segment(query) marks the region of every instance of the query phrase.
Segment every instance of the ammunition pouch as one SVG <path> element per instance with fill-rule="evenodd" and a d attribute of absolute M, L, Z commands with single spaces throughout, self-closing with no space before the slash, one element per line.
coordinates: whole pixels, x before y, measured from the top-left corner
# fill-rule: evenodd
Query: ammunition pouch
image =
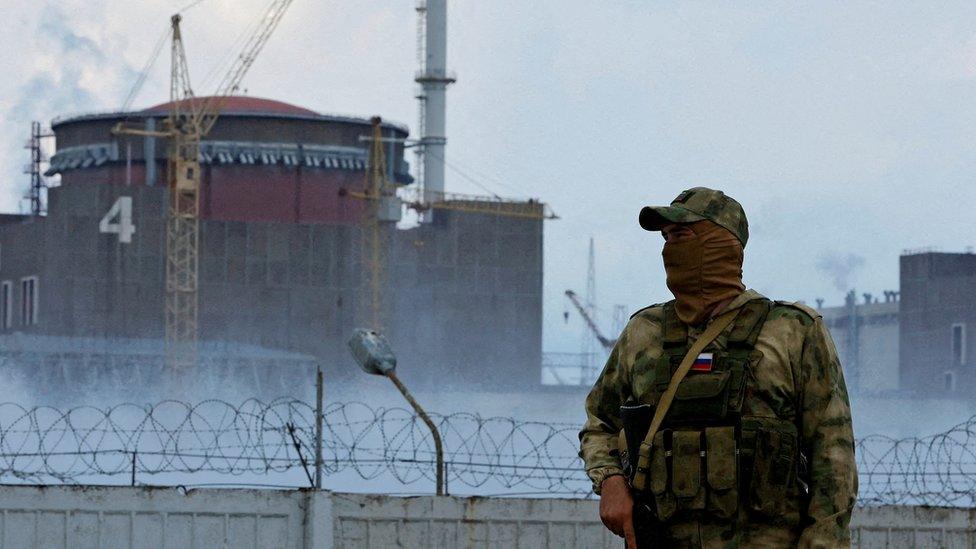
<path fill-rule="evenodd" d="M 683 511 L 702 512 L 718 519 L 730 519 L 734 517 L 739 507 L 738 476 L 735 431 L 734 427 L 714 427 L 701 430 L 664 430 L 656 435 L 650 463 L 650 490 L 656 505 L 657 514 L 660 520 L 667 521 L 677 513 Z"/>
<path fill-rule="evenodd" d="M 751 474 L 748 485 L 748 508 L 751 512 L 768 517 L 776 516 L 781 513 L 788 494 L 796 492 L 799 484 L 798 473 L 800 459 L 797 429 L 791 422 L 764 419 L 758 420 L 743 421 L 743 432 L 752 434 L 754 439 L 744 460 L 749 466 Z"/>
<path fill-rule="evenodd" d="M 647 474 L 649 481 L 646 490 L 638 491 L 638 496 L 652 502 L 657 519 L 665 523 L 678 513 L 691 512 L 707 515 L 719 519 L 734 519 L 742 505 L 751 513 L 773 518 L 781 513 L 788 494 L 796 490 L 799 453 L 796 427 L 790 422 L 764 418 L 759 423 L 746 418 L 740 426 L 720 426 L 695 429 L 681 427 L 664 429 L 657 433 L 651 446 Z"/>

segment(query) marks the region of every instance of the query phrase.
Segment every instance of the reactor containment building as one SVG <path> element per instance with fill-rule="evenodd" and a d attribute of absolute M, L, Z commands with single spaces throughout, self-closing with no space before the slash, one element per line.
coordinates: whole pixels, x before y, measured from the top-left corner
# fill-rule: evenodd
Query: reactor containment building
<path fill-rule="evenodd" d="M 199 338 L 202 358 L 221 363 L 223 375 L 256 376 L 277 391 L 287 390 L 285 379 L 307 376 L 307 366 L 318 363 L 333 380 L 356 375 L 344 343 L 357 325 L 367 264 L 360 251 L 367 204 L 348 193 L 365 188 L 371 126 L 369 119 L 327 115 L 283 102 L 235 95 L 227 100 L 218 122 L 200 146 Z M 120 121 L 152 130 L 162 126 L 172 106 L 164 104 L 139 111 L 73 116 L 52 122 L 57 147 L 45 175 L 60 176 L 60 185 L 48 190 L 47 215 L 7 215 L 0 217 L 0 333 L 8 358 L 29 362 L 28 375 L 44 385 L 92 379 L 74 370 L 95 364 L 126 377 L 124 369 L 142 367 L 148 361 L 163 367 L 161 344 L 164 330 L 168 142 L 165 138 L 113 134 Z M 449 206 L 426 213 L 429 221 L 404 230 L 386 224 L 384 259 L 387 330 L 409 382 L 431 386 L 522 387 L 540 382 L 542 328 L 543 216 L 513 217 L 493 214 L 499 205 L 453 198 Z M 403 187 L 413 183 L 404 154 L 407 127 L 384 122 L 381 126 L 389 181 Z M 232 357 L 262 371 L 236 374 Z M 512 205 L 542 211 L 543 204 L 530 200 Z M 163 373 L 144 374 L 143 384 Z"/>

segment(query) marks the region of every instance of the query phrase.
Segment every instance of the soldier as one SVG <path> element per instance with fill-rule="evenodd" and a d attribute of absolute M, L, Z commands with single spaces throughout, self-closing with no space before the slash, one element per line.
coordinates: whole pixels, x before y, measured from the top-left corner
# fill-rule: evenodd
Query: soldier
<path fill-rule="evenodd" d="M 743 253 L 748 237 L 748 224 L 740 204 L 720 191 L 699 187 L 683 191 L 668 207 L 643 207 L 638 221 L 645 230 L 662 232 L 667 285 L 676 299 L 635 312 L 619 338 L 586 401 L 587 420 L 581 432 L 581 456 L 599 499 L 601 519 L 610 530 L 627 540 L 627 547 L 849 547 L 849 524 L 858 489 L 849 399 L 834 344 L 818 312 L 801 304 L 770 300 L 741 283 Z M 617 444 L 622 430 L 627 444 Z"/>

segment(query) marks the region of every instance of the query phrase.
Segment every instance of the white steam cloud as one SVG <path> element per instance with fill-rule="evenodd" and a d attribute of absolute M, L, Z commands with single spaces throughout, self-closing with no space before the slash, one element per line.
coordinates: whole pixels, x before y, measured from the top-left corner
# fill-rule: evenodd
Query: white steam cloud
<path fill-rule="evenodd" d="M 845 292 L 852 288 L 852 278 L 856 270 L 865 264 L 865 259 L 859 255 L 850 253 L 844 254 L 837 252 L 830 252 L 820 256 L 816 264 L 816 268 L 822 273 L 830 277 L 833 285 L 838 290 Z"/>
<path fill-rule="evenodd" d="M 32 44 L 17 83 L 10 87 L 5 100 L 0 101 L 0 174 L 8 182 L 0 199 L 0 208 L 7 211 L 16 210 L 27 188 L 28 181 L 22 170 L 29 158 L 23 146 L 29 135 L 31 121 L 41 121 L 44 126 L 55 116 L 112 108 L 119 102 L 120 92 L 135 81 L 137 73 L 117 52 L 121 49 L 119 38 L 111 34 L 99 33 L 85 35 L 75 30 L 79 26 L 65 6 L 49 4 L 34 23 L 30 40 Z"/>

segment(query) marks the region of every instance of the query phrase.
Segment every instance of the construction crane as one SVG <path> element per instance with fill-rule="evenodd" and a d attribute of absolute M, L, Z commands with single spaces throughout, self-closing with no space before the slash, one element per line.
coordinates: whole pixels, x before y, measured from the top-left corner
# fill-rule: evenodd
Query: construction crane
<path fill-rule="evenodd" d="M 571 290 L 566 290 L 565 294 L 570 300 L 600 344 L 610 352 L 616 343 L 616 339 L 610 339 L 605 337 L 601 332 L 593 320 L 580 301 L 578 295 Z"/>
<path fill-rule="evenodd" d="M 364 200 L 366 204 L 361 222 L 361 261 L 364 267 L 364 276 L 360 301 L 358 322 L 363 326 L 381 333 L 387 328 L 387 309 L 385 304 L 386 268 L 388 242 L 393 223 L 400 221 L 401 205 L 396 193 L 396 187 L 388 180 L 384 144 L 389 139 L 382 136 L 381 117 L 375 116 L 371 118 L 371 135 L 363 140 L 371 141 L 363 191 L 340 189 L 340 196 L 348 196 Z"/>
<path fill-rule="evenodd" d="M 179 371 L 196 364 L 198 329 L 199 195 L 201 175 L 200 162 L 200 143 L 214 126 L 227 99 L 237 91 L 243 78 L 279 23 L 293 0 L 274 0 L 246 40 L 240 53 L 211 96 L 197 99 L 192 88 L 180 26 L 182 17 L 178 14 L 171 17 L 172 42 L 171 47 L 170 112 L 162 131 L 151 131 L 119 124 L 112 132 L 118 135 L 153 136 L 169 140 L 168 173 L 169 204 L 166 235 L 167 252 L 166 267 L 165 339 L 168 364 Z"/>

